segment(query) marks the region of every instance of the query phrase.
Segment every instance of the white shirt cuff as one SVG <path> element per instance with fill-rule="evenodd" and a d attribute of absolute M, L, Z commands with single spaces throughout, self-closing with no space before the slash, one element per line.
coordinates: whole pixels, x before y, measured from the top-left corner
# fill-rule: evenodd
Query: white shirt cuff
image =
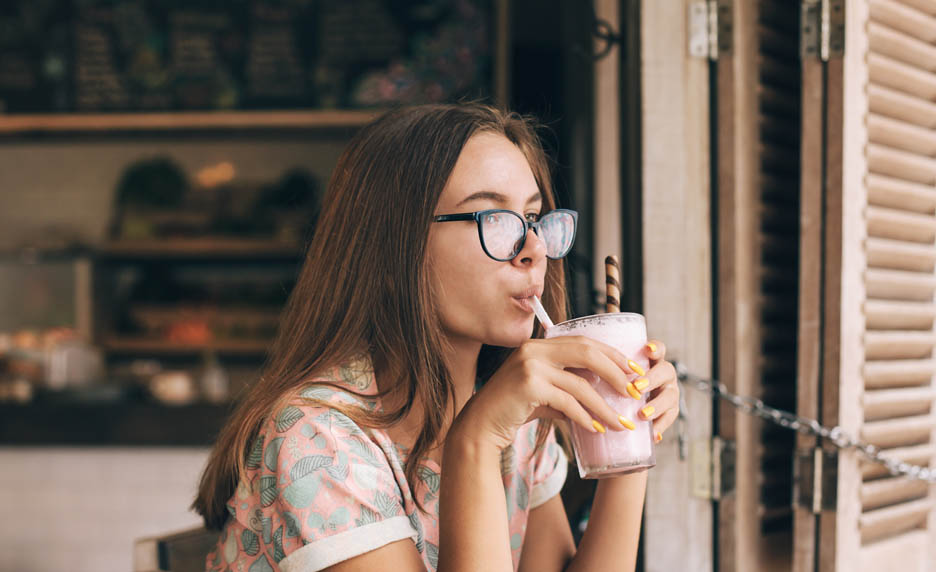
<path fill-rule="evenodd" d="M 291 553 L 279 562 L 280 569 L 284 572 L 314 572 L 396 541 L 411 537 L 415 543 L 418 536 L 407 516 L 397 516 L 391 518 L 362 526 L 316 540 Z"/>

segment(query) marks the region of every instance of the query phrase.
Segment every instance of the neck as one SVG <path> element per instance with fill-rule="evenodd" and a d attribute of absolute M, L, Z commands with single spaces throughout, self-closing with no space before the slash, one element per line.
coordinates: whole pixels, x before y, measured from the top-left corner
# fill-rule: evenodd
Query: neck
<path fill-rule="evenodd" d="M 454 415 L 458 414 L 473 394 L 477 370 L 477 363 L 482 343 L 471 340 L 449 338 L 443 350 L 443 356 L 454 386 Z M 422 429 L 423 417 L 423 406 L 417 396 L 412 408 L 405 418 L 397 425 L 390 430 L 391 437 L 396 441 L 400 441 L 409 448 Z M 385 405 L 392 409 L 399 407 L 402 396 L 398 393 L 392 393 L 385 398 Z M 447 408 L 447 415 L 441 436 L 445 435 L 454 418 L 451 408 Z"/>
<path fill-rule="evenodd" d="M 455 339 L 449 339 L 449 344 L 445 351 L 445 360 L 455 388 L 455 410 L 456 416 L 473 393 L 477 374 L 477 363 L 481 348 L 481 343 L 473 340 Z"/>

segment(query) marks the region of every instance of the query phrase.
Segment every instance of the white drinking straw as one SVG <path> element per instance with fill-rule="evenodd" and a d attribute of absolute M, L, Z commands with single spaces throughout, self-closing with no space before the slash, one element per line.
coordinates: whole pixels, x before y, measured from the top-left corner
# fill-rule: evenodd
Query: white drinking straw
<path fill-rule="evenodd" d="M 550 319 L 545 309 L 542 305 L 538 297 L 534 295 L 532 298 L 534 311 L 536 316 L 545 329 L 553 328 L 554 324 Z"/>

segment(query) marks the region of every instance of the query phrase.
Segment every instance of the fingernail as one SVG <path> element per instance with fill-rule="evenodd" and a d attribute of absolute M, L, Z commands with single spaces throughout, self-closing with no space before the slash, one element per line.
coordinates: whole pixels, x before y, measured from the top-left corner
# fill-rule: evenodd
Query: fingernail
<path fill-rule="evenodd" d="M 630 396 L 637 400 L 641 400 L 641 394 L 636 388 L 633 383 L 627 383 L 626 389 Z"/>
<path fill-rule="evenodd" d="M 637 390 L 641 391 L 641 392 L 649 386 L 649 381 L 646 377 L 642 377 L 633 382 L 633 383 Z"/>
<path fill-rule="evenodd" d="M 599 422 L 598 421 L 593 419 L 592 423 L 595 429 L 600 433 L 605 433 L 606 431 L 605 427 Z"/>
<path fill-rule="evenodd" d="M 644 376 L 645 372 L 642 367 L 632 360 L 628 360 L 627 363 L 628 367 L 635 373 L 640 376 Z"/>
<path fill-rule="evenodd" d="M 655 410 L 654 406 L 649 405 L 641 409 L 641 411 L 645 417 L 645 418 L 649 419 L 652 414 L 653 414 Z"/>
<path fill-rule="evenodd" d="M 623 416 L 619 416 L 619 422 L 625 427 L 630 430 L 634 430 L 635 428 L 635 424 L 631 421 Z"/>
<path fill-rule="evenodd" d="M 655 438 L 656 442 L 660 442 L 662 440 L 662 436 L 661 433 L 657 432 L 655 435 Z"/>
<path fill-rule="evenodd" d="M 646 345 L 648 349 L 649 349 L 651 353 L 655 353 L 657 350 L 657 346 L 656 344 L 652 342 L 648 342 Z"/>

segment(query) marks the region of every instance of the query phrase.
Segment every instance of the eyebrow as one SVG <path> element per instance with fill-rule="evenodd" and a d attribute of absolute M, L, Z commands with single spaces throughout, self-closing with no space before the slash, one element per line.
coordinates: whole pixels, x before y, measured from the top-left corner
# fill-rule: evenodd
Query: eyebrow
<path fill-rule="evenodd" d="M 503 194 L 492 191 L 479 191 L 470 195 L 458 203 L 455 207 L 458 207 L 468 202 L 475 200 L 480 200 L 484 199 L 493 201 L 501 205 L 508 204 L 509 198 Z M 538 191 L 527 199 L 526 204 L 528 205 L 537 201 L 543 201 L 542 192 Z"/>

